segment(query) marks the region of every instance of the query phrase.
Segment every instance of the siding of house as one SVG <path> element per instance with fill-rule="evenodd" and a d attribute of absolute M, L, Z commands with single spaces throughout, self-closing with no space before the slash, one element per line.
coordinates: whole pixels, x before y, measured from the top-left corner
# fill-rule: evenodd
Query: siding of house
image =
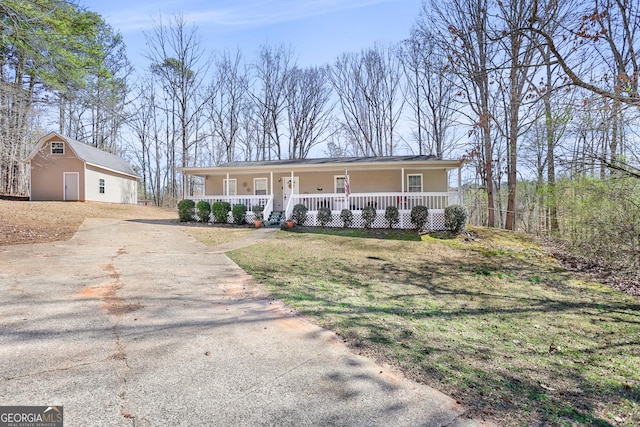
<path fill-rule="evenodd" d="M 354 193 L 391 192 L 398 192 L 402 190 L 402 171 L 398 170 L 356 170 L 348 172 L 352 191 Z M 339 172 L 294 172 L 294 176 L 299 177 L 299 192 L 312 194 L 321 193 L 334 193 L 334 177 L 343 175 Z M 405 169 L 405 192 L 407 188 L 407 175 L 414 174 L 423 174 L 423 192 L 444 192 L 448 190 L 448 173 L 444 170 Z M 229 175 L 230 179 L 237 179 L 237 195 L 254 195 L 253 183 L 255 178 L 266 178 L 268 193 L 271 187 L 269 173 L 258 173 L 256 174 Z M 227 176 L 209 176 L 205 182 L 205 195 L 224 195 L 223 183 Z M 282 198 L 283 190 L 283 182 L 290 178 L 291 173 L 274 173 L 274 195 L 276 199 Z"/>
<path fill-rule="evenodd" d="M 64 154 L 51 154 L 50 142 L 63 142 L 58 140 L 53 139 L 42 145 L 42 148 L 31 161 L 31 200 L 38 201 L 64 200 L 64 172 L 78 172 L 79 176 L 79 200 L 85 201 L 84 174 L 84 165 L 65 144 Z"/>
<path fill-rule="evenodd" d="M 115 203 L 132 204 L 137 204 L 137 182 L 128 178 L 110 173 L 95 167 L 87 166 L 86 171 L 86 196 L 87 200 Z M 105 192 L 100 194 L 100 179 L 104 179 L 105 183 Z"/>

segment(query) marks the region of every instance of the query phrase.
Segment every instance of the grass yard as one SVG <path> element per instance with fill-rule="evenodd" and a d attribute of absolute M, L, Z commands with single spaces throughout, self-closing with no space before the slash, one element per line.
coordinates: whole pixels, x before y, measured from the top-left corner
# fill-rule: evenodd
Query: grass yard
<path fill-rule="evenodd" d="M 564 270 L 528 237 L 500 230 L 474 229 L 474 238 L 440 239 L 423 235 L 422 241 L 407 241 L 395 235 L 379 236 L 375 239 L 317 233 L 280 232 L 267 241 L 230 253 L 231 258 L 269 288 L 270 292 L 322 326 L 338 333 L 355 350 L 399 367 L 410 377 L 449 394 L 469 407 L 471 415 L 506 426 L 559 425 L 640 426 L 640 300 L 586 280 Z"/>

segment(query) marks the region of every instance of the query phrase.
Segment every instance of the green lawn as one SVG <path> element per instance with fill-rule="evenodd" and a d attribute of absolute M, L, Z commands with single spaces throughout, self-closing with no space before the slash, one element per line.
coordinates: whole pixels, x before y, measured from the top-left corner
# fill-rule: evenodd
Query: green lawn
<path fill-rule="evenodd" d="M 267 286 L 271 293 L 320 325 L 341 335 L 354 350 L 400 367 L 410 377 L 448 393 L 469 407 L 471 415 L 486 418 L 505 426 L 560 425 L 640 426 L 640 300 L 568 273 L 526 236 L 499 230 L 476 229 L 473 239 L 442 239 L 424 236 L 421 241 L 406 241 L 402 236 L 378 234 L 374 239 L 299 232 L 279 232 L 271 239 L 229 254 L 234 261 Z"/>

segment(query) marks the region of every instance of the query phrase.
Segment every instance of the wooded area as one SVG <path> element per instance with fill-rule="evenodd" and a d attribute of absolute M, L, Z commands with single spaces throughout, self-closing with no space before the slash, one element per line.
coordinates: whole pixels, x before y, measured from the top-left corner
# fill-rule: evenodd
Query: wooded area
<path fill-rule="evenodd" d="M 562 236 L 586 252 L 617 262 L 622 258 L 638 269 L 640 246 L 640 202 L 638 145 L 640 14 L 638 3 L 632 0 L 557 1 L 553 0 L 425 0 L 413 28 L 407 28 L 407 39 L 392 45 L 376 45 L 358 52 L 344 52 L 331 64 L 299 67 L 292 48 L 264 44 L 252 58 L 240 51 L 208 52 L 195 27 L 180 15 L 158 20 L 146 35 L 148 66 L 134 74 L 121 35 L 98 15 L 70 0 L 4 0 L 0 5 L 0 160 L 0 194 L 25 194 L 29 192 L 26 167 L 22 162 L 43 131 L 44 117 L 58 116 L 59 132 L 130 159 L 141 175 L 141 195 L 159 205 L 175 206 L 185 188 L 191 194 L 198 184 L 182 178 L 175 168 L 183 166 L 210 166 L 229 161 L 338 156 L 381 156 L 409 153 L 466 158 L 465 186 L 467 205 L 474 223 Z"/>

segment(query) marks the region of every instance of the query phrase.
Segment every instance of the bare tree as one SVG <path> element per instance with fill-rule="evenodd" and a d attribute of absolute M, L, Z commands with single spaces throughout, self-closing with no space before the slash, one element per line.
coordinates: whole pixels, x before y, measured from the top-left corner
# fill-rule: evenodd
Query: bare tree
<path fill-rule="evenodd" d="M 638 89 L 638 81 L 640 74 L 639 50 L 640 46 L 640 5 L 635 0 L 594 0 L 590 2 L 571 1 L 569 7 L 571 14 L 564 26 L 564 31 L 550 31 L 545 25 L 544 13 L 566 7 L 566 3 L 549 0 L 532 0 L 530 10 L 528 23 L 524 29 L 543 38 L 555 60 L 575 85 L 608 98 L 630 105 L 640 105 L 640 95 Z M 581 56 L 571 54 L 575 51 L 587 51 L 590 55 L 595 53 L 607 63 L 609 69 L 614 71 L 612 87 L 605 81 L 600 80 L 601 84 L 590 81 L 576 72 Z M 567 42 L 572 44 L 567 49 Z"/>
<path fill-rule="evenodd" d="M 346 126 L 359 147 L 359 155 L 387 156 L 394 154 L 397 125 L 401 116 L 404 102 L 401 96 L 401 67 L 395 46 L 386 47 L 376 46 L 357 53 L 343 54 L 337 59 L 331 75 L 331 81 L 339 99 Z"/>
<path fill-rule="evenodd" d="M 447 50 L 452 69 L 459 79 L 458 93 L 465 98 L 472 114 L 473 133 L 478 130 L 480 134 L 478 145 L 470 150 L 470 155 L 479 159 L 478 170 L 486 190 L 488 207 L 487 224 L 490 228 L 495 226 L 494 155 L 494 141 L 492 133 L 493 114 L 491 109 L 492 93 L 492 79 L 491 72 L 493 65 L 491 61 L 495 54 L 495 43 L 490 39 L 489 32 L 490 12 L 490 0 L 450 0 L 444 3 L 433 0 L 428 4 L 424 3 L 424 12 L 429 16 L 432 9 L 438 19 L 434 21 L 434 25 L 438 25 L 439 33 L 442 38 L 440 41 Z"/>
<path fill-rule="evenodd" d="M 512 0 L 507 2 L 498 2 L 497 14 L 495 20 L 495 26 L 492 30 L 492 37 L 498 42 L 500 54 L 497 59 L 502 62 L 495 64 L 497 80 L 500 89 L 499 94 L 503 104 L 502 108 L 503 116 L 496 120 L 496 127 L 505 139 L 507 154 L 506 158 L 508 194 L 505 221 L 505 229 L 515 230 L 516 222 L 516 196 L 518 176 L 517 170 L 518 164 L 518 141 L 521 134 L 526 131 L 527 127 L 522 115 L 522 110 L 525 105 L 525 97 L 529 94 L 531 98 L 535 98 L 535 91 L 529 92 L 529 83 L 536 72 L 534 62 L 536 58 L 538 42 L 536 38 L 526 37 L 522 28 L 529 17 L 529 0 Z M 525 119 L 531 124 L 532 119 Z"/>
<path fill-rule="evenodd" d="M 282 46 L 276 48 L 264 44 L 260 49 L 254 68 L 257 81 L 260 85 L 252 96 L 258 108 L 262 132 L 260 137 L 257 141 L 261 144 L 260 150 L 262 159 L 267 159 L 271 160 L 273 155 L 278 159 L 282 159 L 281 137 L 283 133 L 283 123 L 285 119 L 286 105 L 286 96 L 290 71 L 293 65 L 293 51 Z"/>
<path fill-rule="evenodd" d="M 328 80 L 330 72 L 329 67 L 312 67 L 304 69 L 294 67 L 291 71 L 289 78 L 289 83 L 286 96 L 287 102 L 287 114 L 289 126 L 289 158 L 306 158 L 312 148 L 324 141 L 332 119 L 332 107 L 329 103 L 332 91 Z"/>
<path fill-rule="evenodd" d="M 249 77 L 248 72 L 243 63 L 241 53 L 238 49 L 234 54 L 226 52 L 216 60 L 213 81 L 210 88 L 208 115 L 212 123 L 212 137 L 222 144 L 227 162 L 233 161 L 239 133 L 241 129 L 240 118 L 249 96 Z"/>
<path fill-rule="evenodd" d="M 175 15 L 166 26 L 161 19 L 154 25 L 151 34 L 145 34 L 147 41 L 148 51 L 144 54 L 151 62 L 150 70 L 157 76 L 162 87 L 169 99 L 171 107 L 170 112 L 172 140 L 175 134 L 180 145 L 180 165 L 185 168 L 195 161 L 191 157 L 191 151 L 197 142 L 196 135 L 197 118 L 202 112 L 205 102 L 201 94 L 203 78 L 206 73 L 206 61 L 203 61 L 204 52 L 195 27 L 188 27 L 182 15 Z M 170 194 L 175 201 L 178 195 L 176 167 L 177 163 L 175 146 L 171 149 L 170 168 Z M 186 192 L 187 186 L 187 176 L 183 174 L 182 187 Z"/>
<path fill-rule="evenodd" d="M 446 149 L 452 149 L 449 138 L 454 124 L 455 112 L 455 93 L 454 77 L 450 71 L 451 66 L 431 30 L 431 19 L 423 14 L 418 21 L 417 26 L 412 29 L 411 37 L 404 42 L 402 54 L 402 60 L 407 81 L 407 102 L 413 111 L 416 125 L 416 138 L 419 154 L 427 153 L 442 158 Z"/>

